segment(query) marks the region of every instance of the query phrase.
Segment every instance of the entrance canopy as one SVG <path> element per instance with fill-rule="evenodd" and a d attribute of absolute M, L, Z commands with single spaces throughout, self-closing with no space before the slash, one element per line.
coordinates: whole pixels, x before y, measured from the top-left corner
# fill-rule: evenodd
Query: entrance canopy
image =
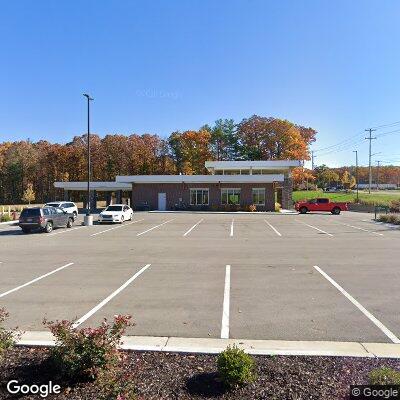
<path fill-rule="evenodd" d="M 105 192 L 126 191 L 131 191 L 132 189 L 131 184 L 122 183 L 116 182 L 90 182 L 90 190 L 93 191 Z M 87 191 L 87 182 L 55 182 L 54 184 L 55 188 L 74 191 Z"/>

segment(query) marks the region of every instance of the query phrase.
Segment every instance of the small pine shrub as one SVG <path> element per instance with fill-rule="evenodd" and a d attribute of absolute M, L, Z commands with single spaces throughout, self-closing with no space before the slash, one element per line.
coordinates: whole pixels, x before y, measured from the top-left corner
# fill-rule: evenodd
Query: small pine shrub
<path fill-rule="evenodd" d="M 372 385 L 400 385 L 400 371 L 398 371 L 388 367 L 382 367 L 372 370 L 369 374 L 369 383 Z"/>
<path fill-rule="evenodd" d="M 72 322 L 68 321 L 44 322 L 55 337 L 56 341 L 55 347 L 52 350 L 51 357 L 58 369 L 74 380 L 85 379 L 95 379 L 100 371 L 117 368 L 120 360 L 120 353 L 117 347 L 120 343 L 121 337 L 130 323 L 130 316 L 118 315 L 114 317 L 114 321 L 111 325 L 105 320 L 98 328 L 92 328 L 74 329 Z"/>
<path fill-rule="evenodd" d="M 6 329 L 2 326 L 3 322 L 7 319 L 9 315 L 7 311 L 3 308 L 0 308 L 0 362 L 5 351 L 11 348 L 15 343 L 15 338 L 13 332 Z"/>
<path fill-rule="evenodd" d="M 255 379 L 255 362 L 253 358 L 235 345 L 231 346 L 228 346 L 227 349 L 220 353 L 217 360 L 217 364 L 218 372 L 222 381 L 223 381 L 225 385 L 231 388 L 253 382 Z"/>

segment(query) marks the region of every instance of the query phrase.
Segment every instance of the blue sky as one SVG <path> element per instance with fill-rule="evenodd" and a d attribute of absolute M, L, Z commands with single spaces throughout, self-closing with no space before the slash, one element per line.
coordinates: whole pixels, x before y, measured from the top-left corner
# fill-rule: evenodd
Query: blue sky
<path fill-rule="evenodd" d="M 234 1 L 192 0 L 126 1 L 122 0 L 70 1 L 7 1 L 1 0 L 0 27 L 1 42 L 0 107 L 0 141 L 26 139 L 64 142 L 85 131 L 85 105 L 82 93 L 89 92 L 94 98 L 92 130 L 101 135 L 109 133 L 156 133 L 165 137 L 175 130 L 195 129 L 219 118 L 233 118 L 237 121 L 254 114 L 284 118 L 317 129 L 319 133 L 314 150 L 344 142 L 341 146 L 317 152 L 316 164 L 326 163 L 333 165 L 350 164 L 354 160 L 353 149 L 359 149 L 360 164 L 366 164 L 368 147 L 361 132 L 366 128 L 400 121 L 400 26 L 398 22 L 400 3 L 394 0 L 306 1 Z M 400 160 L 400 131 L 377 138 L 373 144 L 374 160 Z M 379 128 L 378 134 L 400 129 L 399 125 Z"/>

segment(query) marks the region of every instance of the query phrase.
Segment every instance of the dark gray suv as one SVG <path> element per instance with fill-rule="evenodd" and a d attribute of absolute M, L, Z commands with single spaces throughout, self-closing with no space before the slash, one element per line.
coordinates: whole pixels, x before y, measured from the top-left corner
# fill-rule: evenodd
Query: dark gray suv
<path fill-rule="evenodd" d="M 49 234 L 54 228 L 63 227 L 71 228 L 74 221 L 74 216 L 72 213 L 68 213 L 59 208 L 51 207 L 35 207 L 31 208 L 25 208 L 21 213 L 19 220 L 19 225 L 24 233 L 28 233 L 32 230 L 39 229 Z"/>

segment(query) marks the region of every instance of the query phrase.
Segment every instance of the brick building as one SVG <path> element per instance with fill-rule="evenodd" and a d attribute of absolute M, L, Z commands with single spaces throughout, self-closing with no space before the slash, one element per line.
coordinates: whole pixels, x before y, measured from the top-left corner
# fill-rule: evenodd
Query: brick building
<path fill-rule="evenodd" d="M 145 175 L 117 176 L 116 182 L 91 182 L 90 186 L 92 193 L 92 208 L 95 208 L 97 193 L 103 191 L 107 192 L 107 199 L 111 199 L 112 191 L 116 194 L 117 202 L 122 202 L 122 192 L 130 199 L 131 206 L 135 209 L 163 210 L 186 209 L 198 210 L 243 207 L 254 204 L 261 211 L 272 211 L 275 207 L 275 200 L 281 204 L 282 208 L 292 208 L 292 189 L 291 170 L 301 165 L 301 161 L 291 160 L 279 160 L 277 161 L 206 161 L 205 166 L 208 171 L 208 175 Z M 55 182 L 55 187 L 64 189 L 64 199 L 69 199 L 71 191 L 83 191 L 87 189 L 87 182 Z"/>

